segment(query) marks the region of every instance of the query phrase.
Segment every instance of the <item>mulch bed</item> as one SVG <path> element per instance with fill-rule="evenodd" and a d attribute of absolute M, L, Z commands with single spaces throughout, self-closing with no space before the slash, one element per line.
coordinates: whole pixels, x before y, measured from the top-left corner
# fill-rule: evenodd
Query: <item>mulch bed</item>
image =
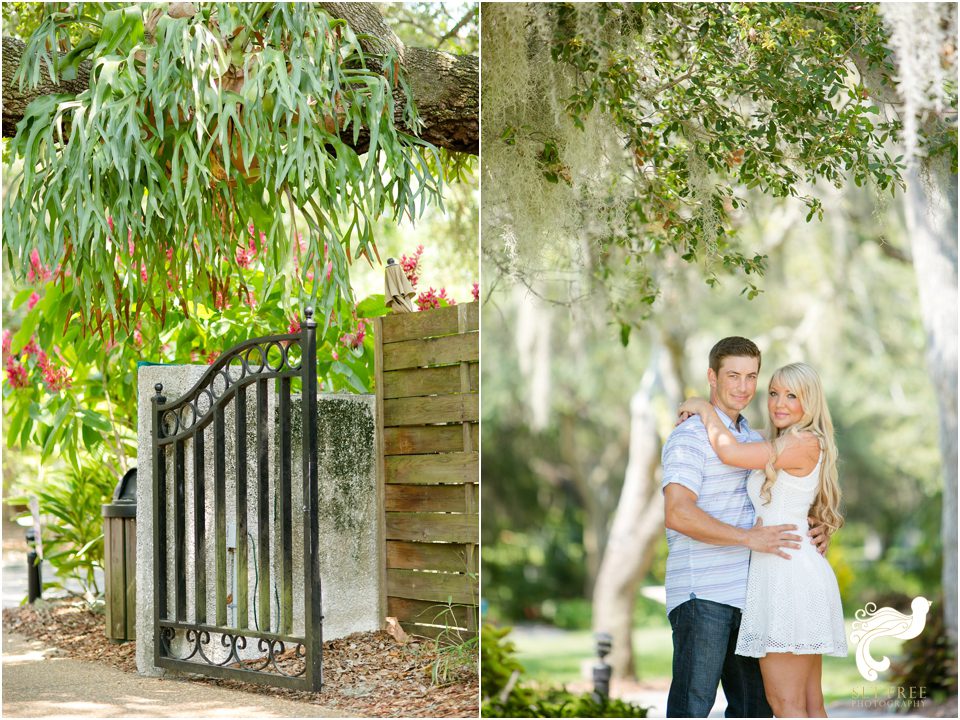
<path fill-rule="evenodd" d="M 476 718 L 479 714 L 479 683 L 475 666 L 464 670 L 449 684 L 437 686 L 431 684 L 431 666 L 438 657 L 434 642 L 415 638 L 402 646 L 385 632 L 367 632 L 325 642 L 323 647 L 324 689 L 320 694 L 208 678 L 191 680 L 256 694 L 265 694 L 337 709 L 357 717 L 439 717 Z M 63 656 L 106 664 L 125 672 L 136 673 L 135 642 L 116 643 L 106 639 L 104 617 L 87 609 L 83 602 L 63 600 L 3 610 L 3 627 L 57 648 Z"/>

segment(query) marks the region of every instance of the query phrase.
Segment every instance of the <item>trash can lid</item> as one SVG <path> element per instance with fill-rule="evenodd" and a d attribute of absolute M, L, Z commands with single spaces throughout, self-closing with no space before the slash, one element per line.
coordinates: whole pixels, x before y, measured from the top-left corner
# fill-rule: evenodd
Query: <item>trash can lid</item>
<path fill-rule="evenodd" d="M 124 474 L 116 486 L 113 496 L 113 501 L 102 506 L 103 517 L 136 517 L 136 486 L 137 468 L 132 468 Z"/>

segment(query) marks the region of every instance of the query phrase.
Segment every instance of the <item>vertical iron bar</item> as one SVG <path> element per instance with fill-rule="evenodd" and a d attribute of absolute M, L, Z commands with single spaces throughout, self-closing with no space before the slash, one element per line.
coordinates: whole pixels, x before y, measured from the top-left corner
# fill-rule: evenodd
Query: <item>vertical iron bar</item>
<path fill-rule="evenodd" d="M 269 513 L 270 509 L 269 486 L 268 408 L 268 380 L 262 379 L 257 381 L 257 462 L 258 484 L 258 541 L 257 545 L 258 579 L 257 607 L 258 629 L 262 632 L 270 632 L 270 584 Z"/>
<path fill-rule="evenodd" d="M 227 625 L 226 599 L 227 593 L 226 552 L 226 505 L 225 430 L 224 411 L 222 405 L 216 405 L 214 412 L 214 431 L 215 519 L 216 605 L 216 624 L 222 627 Z"/>
<path fill-rule="evenodd" d="M 174 444 L 174 551 L 175 608 L 176 619 L 181 622 L 186 621 L 185 537 L 186 533 L 185 526 L 186 516 L 185 497 L 185 450 L 183 440 L 176 440 Z"/>
<path fill-rule="evenodd" d="M 279 483 L 281 535 L 280 549 L 281 555 L 282 588 L 280 616 L 281 622 L 280 633 L 292 634 L 293 621 L 292 519 L 292 478 L 291 405 L 290 401 L 291 389 L 291 378 L 282 378 L 278 381 L 280 385 L 279 406 L 279 441 L 280 463 Z"/>
<path fill-rule="evenodd" d="M 242 386 L 238 388 L 236 399 L 236 455 L 237 481 L 236 556 L 237 560 L 235 577 L 236 581 L 237 627 L 245 630 L 248 626 L 248 573 L 247 564 L 248 560 L 247 543 L 247 436 L 246 413 L 246 387 Z"/>
<path fill-rule="evenodd" d="M 304 524 L 305 610 L 306 678 L 314 691 L 320 691 L 322 684 L 322 622 L 321 585 L 318 546 L 318 484 L 316 420 L 317 416 L 317 390 L 316 323 L 313 317 L 313 308 L 307 307 L 305 311 L 305 321 L 301 335 L 302 410 L 303 446 Z"/>
<path fill-rule="evenodd" d="M 196 622 L 200 624 L 206 624 L 206 563 L 205 559 L 206 541 L 205 514 L 205 489 L 204 466 L 205 459 L 204 446 L 204 429 L 195 431 L 194 440 L 194 515 L 195 525 L 194 529 L 195 557 L 195 612 Z"/>
<path fill-rule="evenodd" d="M 158 444 L 162 436 L 162 426 L 159 407 L 167 401 L 162 394 L 163 385 L 158 382 L 155 386 L 155 395 L 152 399 L 152 462 L 153 486 L 153 523 L 154 539 L 153 566 L 155 596 L 154 611 L 154 666 L 159 665 L 162 647 L 160 636 L 160 619 L 166 616 L 166 570 L 165 563 L 166 551 L 165 476 L 166 472 L 165 449 Z"/>

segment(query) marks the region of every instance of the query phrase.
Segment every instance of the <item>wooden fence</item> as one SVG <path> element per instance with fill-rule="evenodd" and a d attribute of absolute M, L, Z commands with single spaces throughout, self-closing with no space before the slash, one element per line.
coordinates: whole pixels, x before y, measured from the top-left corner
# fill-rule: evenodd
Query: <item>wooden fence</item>
<path fill-rule="evenodd" d="M 384 615 L 396 617 L 408 633 L 436 637 L 447 628 L 458 631 L 446 636 L 465 639 L 477 631 L 479 591 L 478 573 L 479 511 L 478 432 L 479 410 L 479 308 L 476 303 L 379 318 L 375 323 L 378 442 L 378 470 L 382 499 L 383 547 L 382 578 Z"/>

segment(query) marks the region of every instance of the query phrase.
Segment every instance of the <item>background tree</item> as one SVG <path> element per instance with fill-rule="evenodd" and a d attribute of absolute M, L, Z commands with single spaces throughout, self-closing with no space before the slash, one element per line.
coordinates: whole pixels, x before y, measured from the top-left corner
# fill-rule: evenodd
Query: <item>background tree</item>
<path fill-rule="evenodd" d="M 930 180 L 922 185 L 907 175 L 909 192 L 926 194 L 914 205 L 927 207 L 928 242 L 913 235 L 913 254 L 939 258 L 937 288 L 955 288 L 955 231 L 956 133 L 955 6 L 927 3 L 923 57 L 934 57 L 943 70 L 918 77 L 911 42 L 893 42 L 876 5 L 826 4 L 650 4 L 634 5 L 494 5 L 484 16 L 484 173 L 487 181 L 483 217 L 485 270 L 505 281 L 515 281 L 542 296 L 545 273 L 559 269 L 581 278 L 573 295 L 555 287 L 551 297 L 564 303 L 585 302 L 583 295 L 599 297 L 625 342 L 645 320 L 660 315 L 670 327 L 681 305 L 686 313 L 692 295 L 686 290 L 682 304 L 663 285 L 677 262 L 693 264 L 710 287 L 733 272 L 748 298 L 769 287 L 760 274 L 773 272 L 775 257 L 764 250 L 761 234 L 745 234 L 741 229 L 768 209 L 759 198 L 795 198 L 808 220 L 829 218 L 836 198 L 826 190 L 849 181 L 881 191 L 901 188 L 907 162 Z M 955 513 L 955 411 L 948 383 L 956 380 L 956 335 L 941 311 L 921 302 L 930 329 L 930 372 L 946 399 L 941 407 L 946 513 Z M 891 251 L 888 233 L 879 230 L 869 239 L 893 256 L 911 257 L 907 250 Z M 615 575 L 645 570 L 619 556 L 609 560 Z M 943 520 L 944 544 L 955 547 L 955 517 Z M 943 558 L 946 596 L 955 598 L 956 583 Z M 616 656 L 617 672 L 630 673 L 629 652 Z M 616 622 L 620 638 L 630 638 L 622 613 Z M 807 333 L 818 313 L 811 310 L 802 328 Z M 939 205 L 928 200 L 941 192 L 947 200 Z M 608 587 L 631 587 L 621 579 Z M 907 151 L 895 148 L 906 138 Z"/>

